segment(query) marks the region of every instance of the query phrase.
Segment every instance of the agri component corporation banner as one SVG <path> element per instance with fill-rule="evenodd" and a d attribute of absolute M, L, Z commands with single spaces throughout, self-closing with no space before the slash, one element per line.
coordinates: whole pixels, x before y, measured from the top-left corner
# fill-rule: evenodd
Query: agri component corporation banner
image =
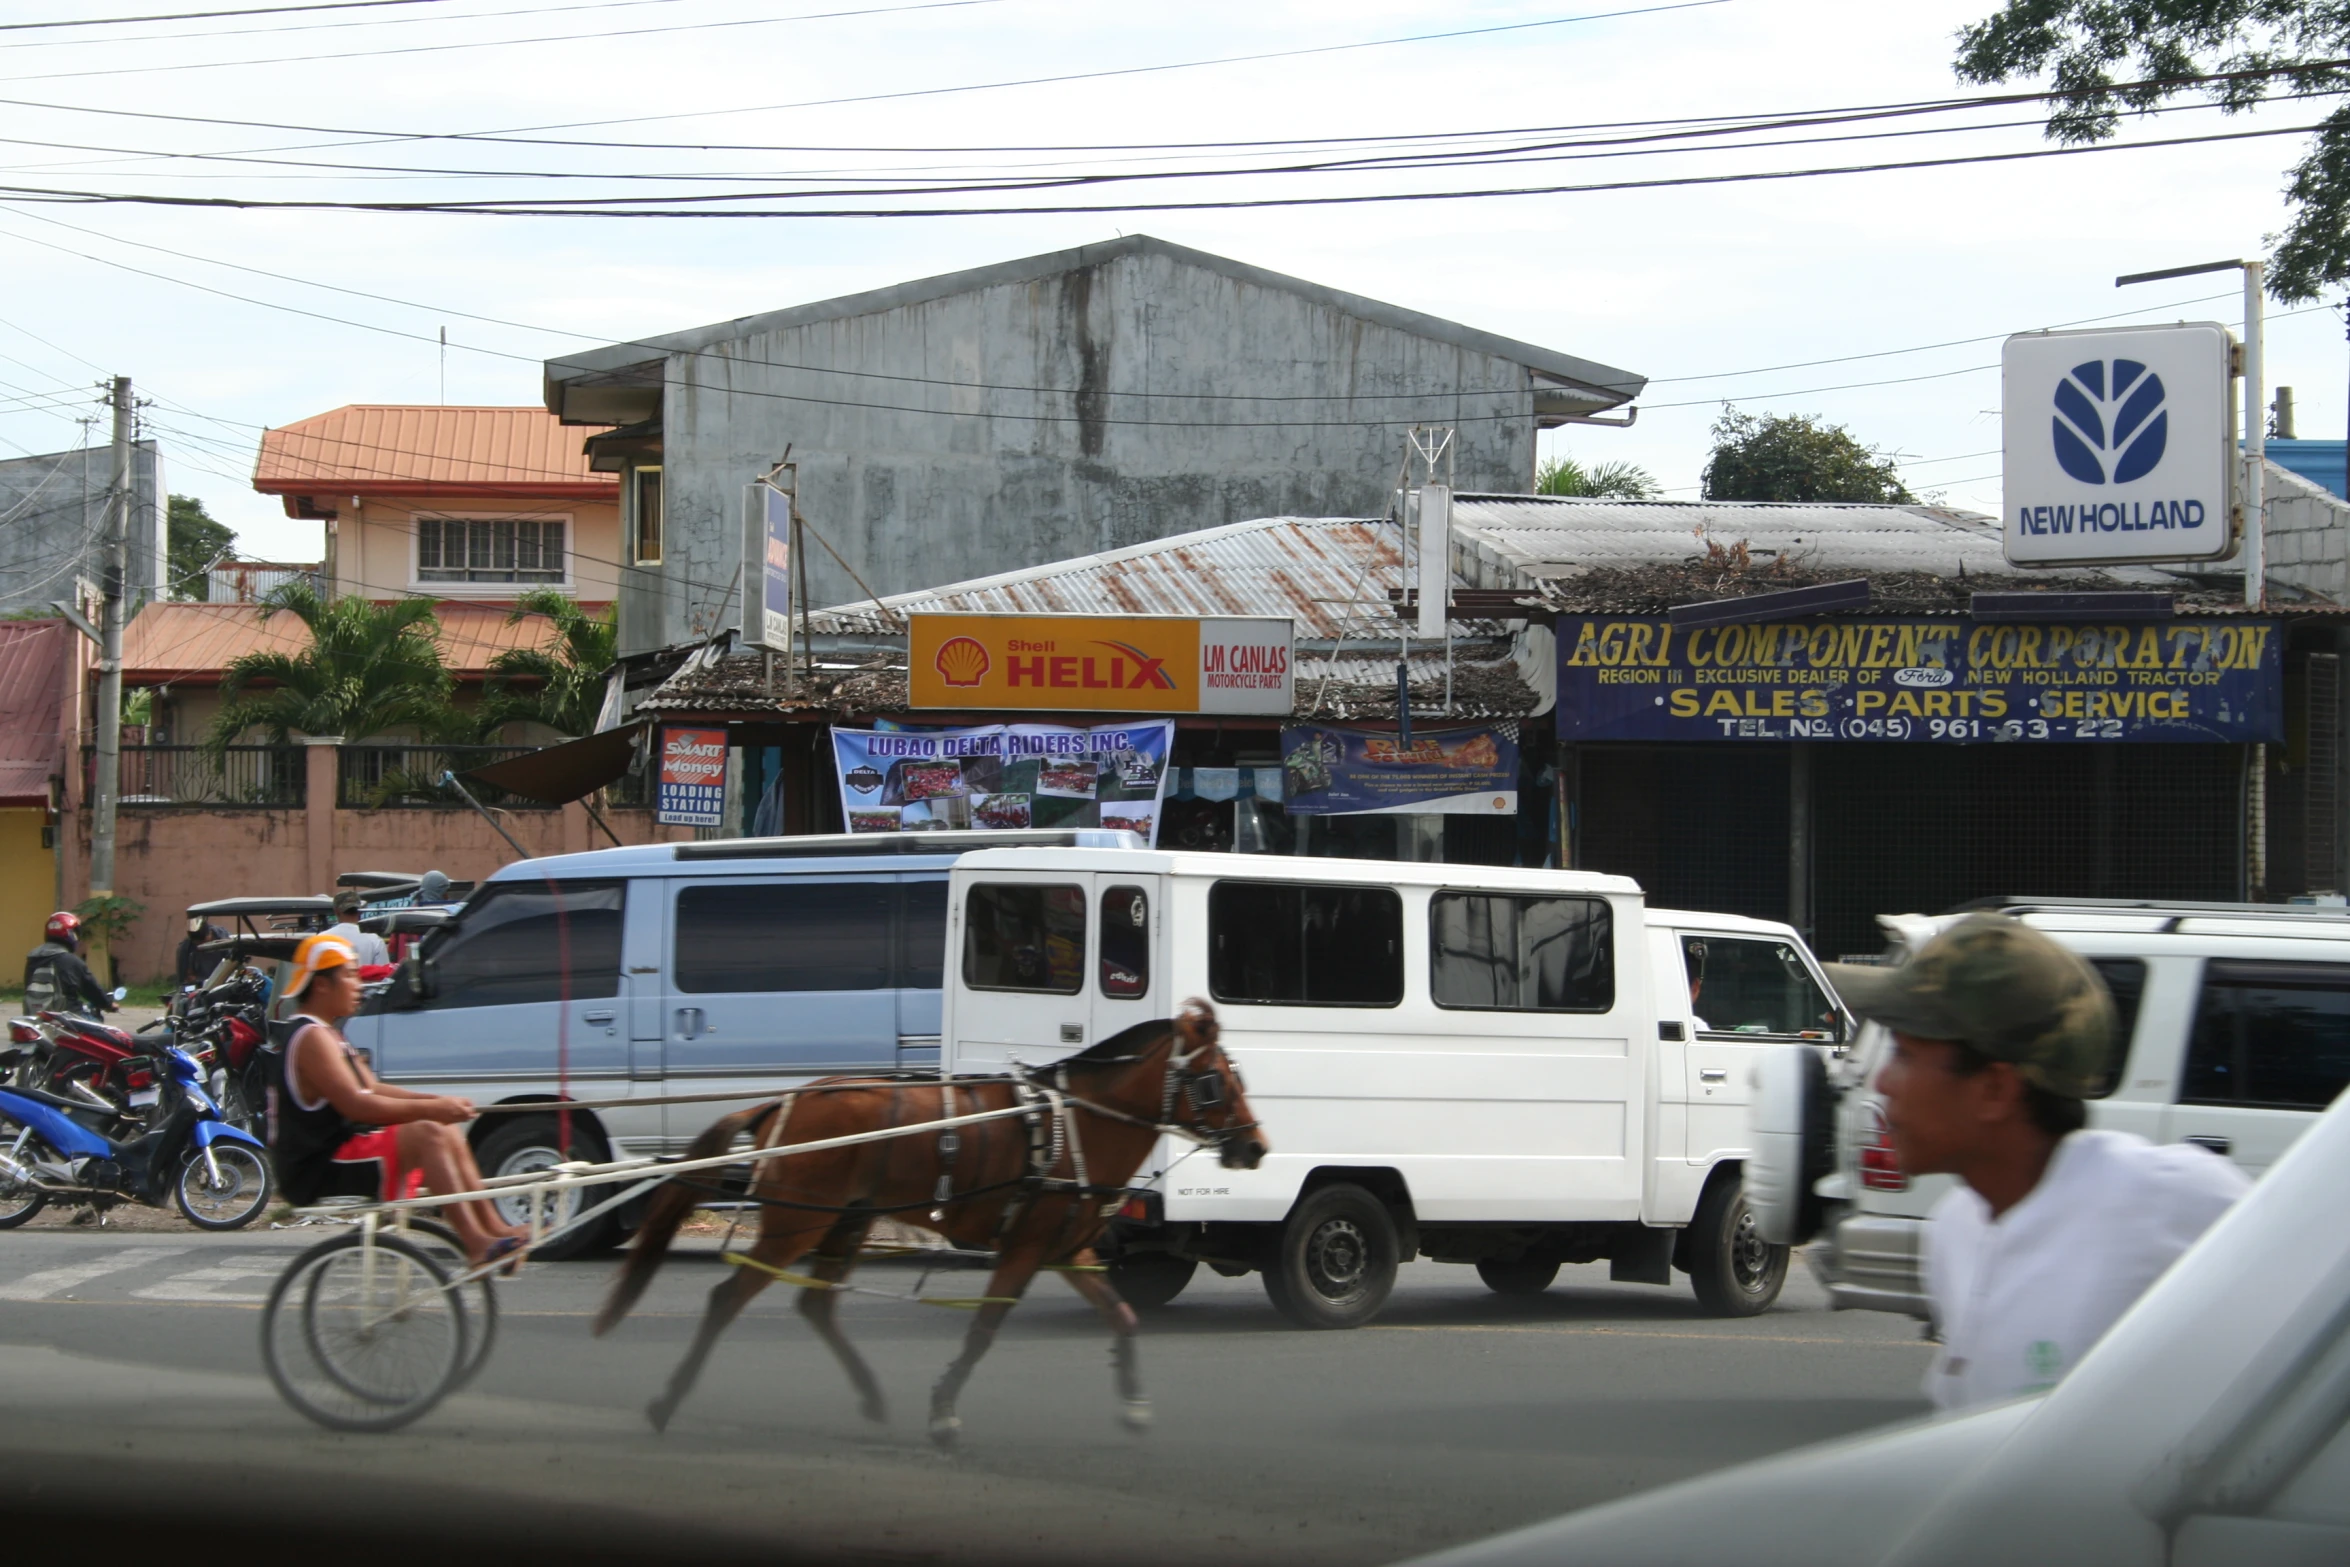
<path fill-rule="evenodd" d="M 1170 721 L 1142 721 L 1117 725 L 1000 724 L 922 733 L 833 729 L 845 821 L 851 833 L 931 828 L 1105 828 L 1135 831 L 1153 843 L 1166 783 L 1174 724 Z"/>
<path fill-rule="evenodd" d="M 1517 808 L 1519 756 L 1516 724 L 1415 729 L 1408 746 L 1395 734 L 1316 724 L 1289 724 L 1281 732 L 1286 810 L 1292 814 L 1442 814 L 1513 815 Z"/>
<path fill-rule="evenodd" d="M 1965 619 L 1823 619 L 1681 629 L 1660 618 L 1561 617 L 1558 623 L 1560 733 L 1567 740 L 2269 742 L 2282 740 L 2282 634 L 2274 621 L 2180 620 L 2124 624 L 1986 623 Z"/>

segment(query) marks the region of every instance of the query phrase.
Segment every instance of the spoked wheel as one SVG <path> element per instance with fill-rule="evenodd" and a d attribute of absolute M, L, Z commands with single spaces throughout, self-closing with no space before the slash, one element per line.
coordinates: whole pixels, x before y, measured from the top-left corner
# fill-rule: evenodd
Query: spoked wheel
<path fill-rule="evenodd" d="M 29 1183 L 21 1183 L 0 1172 L 0 1230 L 16 1228 L 28 1222 L 46 1206 L 48 1195 Z M 0 1119 L 0 1146 L 14 1149 L 26 1129 L 14 1122 Z M 27 1155 L 34 1152 L 34 1144 L 28 1139 L 23 1150 Z"/>
<path fill-rule="evenodd" d="M 269 1163 L 259 1151 L 243 1144 L 224 1142 L 214 1145 L 209 1166 L 202 1150 L 194 1151 L 183 1164 L 175 1188 L 175 1201 L 184 1217 L 200 1229 L 226 1232 L 244 1227 L 266 1210 L 274 1190 Z"/>
<path fill-rule="evenodd" d="M 378 1234 L 369 1248 L 362 1233 L 333 1237 L 298 1257 L 271 1292 L 262 1317 L 262 1354 L 272 1380 L 291 1406 L 322 1426 L 339 1431 L 378 1432 L 398 1429 L 429 1411 L 454 1387 L 468 1358 L 468 1313 L 444 1271 L 421 1246 L 397 1236 Z"/>
<path fill-rule="evenodd" d="M 486 1363 L 498 1333 L 498 1306 L 492 1278 L 486 1275 L 455 1291 L 455 1296 L 466 1314 L 467 1354 L 450 1391 L 466 1387 L 476 1378 Z M 472 1267 L 455 1232 L 440 1222 L 410 1218 L 407 1235 L 454 1279 Z"/>

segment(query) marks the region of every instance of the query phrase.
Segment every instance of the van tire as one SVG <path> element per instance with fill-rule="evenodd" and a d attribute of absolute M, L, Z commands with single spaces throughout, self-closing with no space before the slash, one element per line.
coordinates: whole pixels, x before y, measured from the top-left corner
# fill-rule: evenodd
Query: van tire
<path fill-rule="evenodd" d="M 601 1162 L 610 1158 L 601 1138 L 586 1124 L 586 1115 L 573 1113 L 569 1152 L 559 1148 L 559 1121 L 556 1115 L 510 1115 L 493 1118 L 505 1124 L 494 1126 L 481 1139 L 476 1149 L 477 1162 L 486 1177 L 542 1168 L 563 1158 Z M 587 1256 L 610 1249 L 625 1233 L 611 1214 L 533 1251 L 533 1260 L 560 1261 Z M 573 1199 L 589 1206 L 612 1195 L 606 1188 L 580 1188 Z"/>
<path fill-rule="evenodd" d="M 1708 1316 L 1743 1317 L 1759 1314 L 1774 1303 L 1783 1289 L 1792 1248 L 1764 1241 L 1740 1180 L 1730 1177 L 1714 1180 L 1706 1190 L 1687 1236 L 1690 1280 L 1697 1299 Z"/>
<path fill-rule="evenodd" d="M 1373 1193 L 1353 1184 L 1332 1184 L 1310 1192 L 1298 1202 L 1282 1228 L 1273 1259 L 1264 1271 L 1265 1288 L 1275 1307 L 1295 1325 L 1313 1329 L 1348 1329 L 1366 1324 L 1377 1315 L 1393 1287 L 1399 1263 L 1399 1241 L 1392 1213 Z"/>
<path fill-rule="evenodd" d="M 1555 1279 L 1561 1267 L 1559 1257 L 1538 1253 L 1531 1253 L 1512 1259 L 1489 1258 L 1478 1261 L 1476 1267 L 1480 1277 L 1490 1290 L 1505 1296 L 1529 1297 L 1544 1293 Z"/>
<path fill-rule="evenodd" d="M 1162 1250 L 1126 1252 L 1108 1262 L 1108 1280 L 1122 1301 L 1140 1311 L 1156 1309 L 1172 1302 L 1190 1282 L 1198 1266 L 1197 1262 Z"/>

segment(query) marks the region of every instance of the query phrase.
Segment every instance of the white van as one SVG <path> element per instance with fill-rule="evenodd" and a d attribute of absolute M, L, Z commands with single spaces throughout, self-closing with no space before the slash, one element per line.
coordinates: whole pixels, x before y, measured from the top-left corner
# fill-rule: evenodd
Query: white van
<path fill-rule="evenodd" d="M 1010 848 L 966 854 L 951 872 L 942 1061 L 951 1073 L 1044 1065 L 1203 996 L 1212 1002 L 1273 1151 L 1256 1171 L 1232 1171 L 1164 1142 L 1113 1230 L 1118 1287 L 1138 1305 L 1170 1300 L 1202 1261 L 1226 1275 L 1261 1270 L 1274 1303 L 1303 1326 L 1354 1327 L 1376 1315 L 1405 1257 L 1473 1263 L 1496 1291 L 1527 1294 L 1546 1287 L 1562 1263 L 1610 1259 L 1613 1277 L 1665 1285 L 1679 1266 L 1709 1310 L 1739 1316 L 1767 1308 L 1782 1286 L 1788 1252 L 1760 1240 L 1740 1190 L 1752 1053 L 1778 1041 L 1840 1046 L 1850 1025 L 1794 930 L 1764 921 L 1647 911 L 1635 882 L 1595 873 L 1198 853 Z"/>
<path fill-rule="evenodd" d="M 1980 905 L 2015 915 L 2084 957 L 2104 978 L 2117 1006 L 2111 1092 L 2088 1102 L 2088 1125 L 2136 1133 L 2152 1141 L 2197 1143 L 2259 1177 L 2350 1083 L 2350 918 L 2338 909 L 2269 905 L 2013 900 Z M 1756 1205 L 1767 1234 L 1788 1241 L 1823 1240 L 1805 1254 L 1838 1306 L 1929 1315 L 1918 1266 L 1925 1218 L 1954 1178 L 1914 1177 L 1899 1166 L 1872 1083 L 1890 1037 L 1872 1025 L 1846 1058 L 1819 1075 L 1797 1056 L 1763 1067 L 1767 1160 L 1755 1172 Z M 1882 918 L 1896 962 L 1972 910 Z"/>

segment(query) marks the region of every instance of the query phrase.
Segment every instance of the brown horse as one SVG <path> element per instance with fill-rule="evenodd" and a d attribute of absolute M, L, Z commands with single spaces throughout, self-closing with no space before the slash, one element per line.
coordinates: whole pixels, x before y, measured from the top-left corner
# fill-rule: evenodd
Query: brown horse
<path fill-rule="evenodd" d="M 1140 1430 L 1151 1418 L 1136 1364 L 1134 1312 L 1117 1295 L 1090 1251 L 1132 1177 L 1166 1130 L 1213 1147 L 1227 1167 L 1255 1168 L 1268 1150 L 1249 1109 L 1237 1071 L 1221 1051 L 1213 1010 L 1194 999 L 1177 1019 L 1132 1027 L 1064 1061 L 1012 1077 L 929 1083 L 839 1078 L 720 1120 L 694 1141 L 689 1158 L 720 1156 L 744 1133 L 765 1148 L 901 1127 L 904 1135 L 807 1154 L 770 1157 L 755 1164 L 749 1196 L 761 1203 L 758 1242 L 712 1293 L 698 1333 L 665 1392 L 647 1408 L 653 1427 L 663 1429 L 694 1384 L 718 1336 L 777 1276 L 802 1286 L 799 1308 L 840 1362 L 873 1421 L 886 1419 L 880 1386 L 835 1319 L 836 1289 L 848 1279 L 870 1227 L 884 1214 L 905 1213 L 960 1248 L 994 1252 L 995 1264 L 962 1350 L 932 1390 L 930 1435 L 943 1448 L 958 1439 L 958 1393 L 1038 1270 L 1056 1266 L 1114 1331 L 1114 1366 L 1126 1424 Z M 708 1192 L 681 1182 L 659 1188 L 593 1331 L 600 1336 L 617 1324 L 641 1297 L 685 1217 Z M 1024 1105 L 1035 1112 L 933 1133 L 914 1130 L 926 1122 Z M 809 1276 L 783 1273 L 813 1251 Z"/>

